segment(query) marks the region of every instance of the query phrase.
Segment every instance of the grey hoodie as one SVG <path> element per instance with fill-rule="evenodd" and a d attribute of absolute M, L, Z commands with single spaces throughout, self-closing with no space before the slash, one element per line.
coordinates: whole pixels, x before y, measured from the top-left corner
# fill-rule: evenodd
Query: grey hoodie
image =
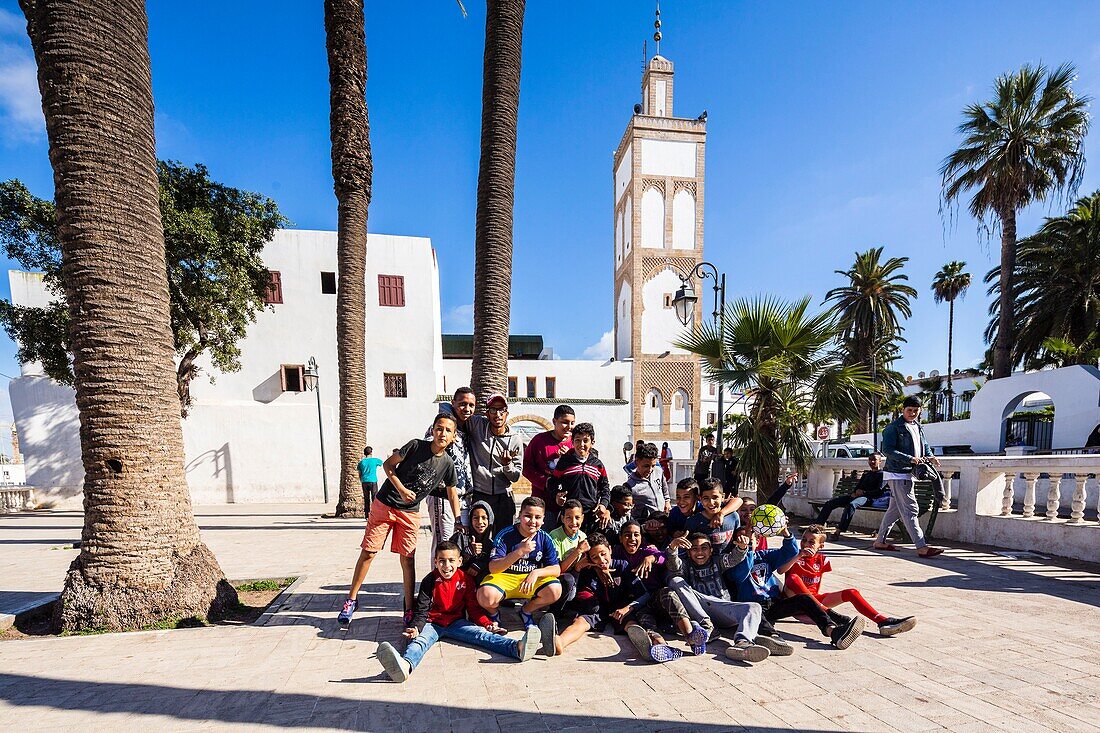
<path fill-rule="evenodd" d="M 474 415 L 467 420 L 465 427 L 468 438 L 467 444 L 471 465 L 474 491 L 481 494 L 493 495 L 509 493 L 513 482 L 519 480 L 522 470 L 523 445 L 520 436 L 506 431 L 503 435 L 492 435 L 488 418 L 482 415 Z M 507 448 L 510 457 L 502 464 L 499 456 Z"/>

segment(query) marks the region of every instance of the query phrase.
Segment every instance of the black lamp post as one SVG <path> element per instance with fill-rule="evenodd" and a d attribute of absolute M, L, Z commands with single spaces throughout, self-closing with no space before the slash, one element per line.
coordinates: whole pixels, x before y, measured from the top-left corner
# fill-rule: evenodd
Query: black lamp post
<path fill-rule="evenodd" d="M 685 276 L 681 276 L 681 284 L 677 291 L 672 304 L 681 323 L 686 326 L 693 318 L 695 306 L 699 299 L 690 280 L 697 276 L 701 279 L 710 278 L 714 279 L 714 309 L 712 316 L 718 328 L 720 355 L 720 359 L 724 364 L 724 347 L 723 334 L 724 320 L 722 316 L 725 304 L 725 275 L 719 273 L 713 264 L 705 261 L 699 263 Z M 720 454 L 723 449 L 723 399 L 724 385 L 719 382 L 718 403 L 717 449 Z"/>
<path fill-rule="evenodd" d="M 323 431 L 323 422 L 319 384 L 319 371 L 316 359 L 311 356 L 303 373 L 303 379 L 305 388 L 316 393 L 321 462 L 324 500 L 327 505 L 329 498 Z"/>

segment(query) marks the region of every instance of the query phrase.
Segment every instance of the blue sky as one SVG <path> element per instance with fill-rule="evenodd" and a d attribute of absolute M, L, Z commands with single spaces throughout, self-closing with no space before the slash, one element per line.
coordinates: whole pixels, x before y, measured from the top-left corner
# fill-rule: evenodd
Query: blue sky
<path fill-rule="evenodd" d="M 729 297 L 765 292 L 820 300 L 859 251 L 882 244 L 889 255 L 911 257 L 906 271 L 919 292 L 903 352 L 902 372 L 945 368 L 947 305 L 935 305 L 927 288 L 934 274 L 947 260 L 964 259 L 978 283 L 956 309 L 956 366 L 980 360 L 987 298 L 980 280 L 997 256 L 964 211 L 950 228 L 939 213 L 938 165 L 957 142 L 956 128 L 964 105 L 987 97 L 995 76 L 1028 62 L 1077 63 L 1080 92 L 1100 97 L 1100 2 L 769 3 L 728 0 L 664 0 L 662 53 L 676 63 L 676 114 L 689 117 L 708 110 L 706 256 L 728 273 Z M 652 2 L 531 2 L 527 10 L 517 166 L 512 331 L 539 334 L 564 357 L 596 356 L 612 318 L 612 155 L 639 95 L 643 40 L 652 33 Z M 159 157 L 205 163 L 222 182 L 271 195 L 298 228 L 335 229 L 336 217 L 329 162 L 327 74 L 320 2 L 158 2 L 149 4 Z M 466 0 L 467 20 L 452 0 L 413 3 L 367 2 L 368 101 L 375 169 L 370 231 L 432 237 L 441 265 L 444 330 L 469 330 L 484 20 L 482 2 Z M 0 179 L 20 178 L 40 197 L 53 194 L 32 58 L 16 1 L 0 0 Z M 1099 130 L 1087 142 L 1091 160 L 1081 192 L 1100 188 Z M 13 344 L 0 335 L 0 373 L 17 374 Z M 1040 205 L 1023 212 L 1019 231 L 1029 233 L 1052 211 Z M 8 419 L 7 389 L 0 390 L 0 420 Z M 2 277 L 0 296 L 8 297 L 7 277 Z"/>

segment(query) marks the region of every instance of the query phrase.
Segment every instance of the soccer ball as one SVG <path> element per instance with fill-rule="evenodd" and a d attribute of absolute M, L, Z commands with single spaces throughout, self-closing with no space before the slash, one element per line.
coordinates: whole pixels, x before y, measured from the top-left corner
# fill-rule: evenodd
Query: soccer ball
<path fill-rule="evenodd" d="M 764 537 L 778 536 L 786 525 L 786 518 L 784 513 L 778 506 L 767 504 L 756 507 L 750 516 L 749 522 L 754 532 Z"/>

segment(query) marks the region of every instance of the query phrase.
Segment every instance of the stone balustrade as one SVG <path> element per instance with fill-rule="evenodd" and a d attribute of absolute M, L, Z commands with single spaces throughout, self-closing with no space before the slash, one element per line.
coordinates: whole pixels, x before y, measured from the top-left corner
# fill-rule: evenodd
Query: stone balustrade
<path fill-rule="evenodd" d="M 20 511 L 33 508 L 35 504 L 33 489 L 26 486 L 19 486 L 17 487 L 0 487 L 0 513 L 7 513 Z"/>
<path fill-rule="evenodd" d="M 1096 518 L 1100 508 L 1100 489 L 1095 475 L 1100 474 L 1100 455 L 1077 456 L 969 457 L 941 457 L 941 468 L 946 496 L 935 526 L 935 537 L 1095 561 L 1100 555 L 1100 526 Z M 796 515 L 813 516 L 810 500 L 824 500 L 831 496 L 841 477 L 866 470 L 866 461 L 862 459 L 819 459 L 808 473 L 787 494 L 786 504 Z M 858 512 L 852 526 L 873 530 L 882 516 L 878 513 Z"/>

